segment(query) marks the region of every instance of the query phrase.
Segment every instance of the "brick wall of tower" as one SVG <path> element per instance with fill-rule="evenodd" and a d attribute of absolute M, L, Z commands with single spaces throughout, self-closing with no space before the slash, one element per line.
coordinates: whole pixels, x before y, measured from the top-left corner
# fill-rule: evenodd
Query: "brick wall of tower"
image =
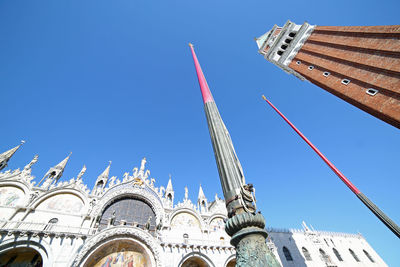
<path fill-rule="evenodd" d="M 358 27 L 348 26 L 341 27 L 331 26 L 316 26 L 314 30 L 290 64 L 288 66 L 311 82 L 346 101 L 400 129 L 400 26 L 396 26 L 362 26 Z M 376 95 L 372 96 L 366 93 L 368 87 L 379 91 Z M 349 84 L 342 84 L 343 79 L 351 80 Z M 324 71 L 330 73 L 327 77 L 323 76 Z M 313 69 L 308 68 L 313 65 Z"/>

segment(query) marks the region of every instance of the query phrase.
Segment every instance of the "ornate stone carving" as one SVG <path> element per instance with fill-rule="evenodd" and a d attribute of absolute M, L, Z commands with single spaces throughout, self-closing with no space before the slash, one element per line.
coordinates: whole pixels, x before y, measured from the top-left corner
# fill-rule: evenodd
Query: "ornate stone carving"
<path fill-rule="evenodd" d="M 26 165 L 23 170 L 22 173 L 28 176 L 29 176 L 31 172 L 31 168 L 38 160 L 38 155 L 35 155 L 33 159 L 32 158 L 31 162 Z"/>
<path fill-rule="evenodd" d="M 131 227 L 118 226 L 116 227 L 109 228 L 95 235 L 88 239 L 78 252 L 69 266 L 74 267 L 82 266 L 84 262 L 92 252 L 93 252 L 103 243 L 114 240 L 123 239 L 133 239 L 137 241 L 148 248 L 151 252 L 154 258 L 155 264 L 156 267 L 163 267 L 161 256 L 160 258 L 161 247 L 158 241 L 148 233 L 140 229 Z"/>
<path fill-rule="evenodd" d="M 29 199 L 28 203 L 34 202 L 32 201 L 34 200 L 39 196 L 39 192 L 35 191 L 37 192 L 32 193 L 29 195 Z"/>

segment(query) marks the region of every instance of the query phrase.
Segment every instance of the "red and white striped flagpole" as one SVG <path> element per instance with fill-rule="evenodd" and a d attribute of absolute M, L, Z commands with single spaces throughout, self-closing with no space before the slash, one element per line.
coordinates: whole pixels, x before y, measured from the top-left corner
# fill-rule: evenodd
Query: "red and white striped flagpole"
<path fill-rule="evenodd" d="M 263 95 L 263 99 L 286 121 L 305 142 L 312 148 L 331 169 L 361 201 L 390 229 L 399 239 L 400 237 L 400 227 L 396 224 L 371 201 L 356 187 L 327 159 L 291 122 Z"/>

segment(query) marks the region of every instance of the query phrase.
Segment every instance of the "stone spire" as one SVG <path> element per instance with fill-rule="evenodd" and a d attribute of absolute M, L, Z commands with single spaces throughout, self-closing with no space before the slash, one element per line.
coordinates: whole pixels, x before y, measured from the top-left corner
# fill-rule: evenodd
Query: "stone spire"
<path fill-rule="evenodd" d="M 1 154 L 0 155 L 0 170 L 4 169 L 7 165 L 8 162 L 16 151 L 19 149 L 21 145 L 25 143 L 25 142 L 23 139 L 20 144 L 17 146 Z"/>
<path fill-rule="evenodd" d="M 203 191 L 201 184 L 200 183 L 199 189 L 198 198 L 197 202 L 199 209 L 201 213 L 206 212 L 207 212 L 208 208 L 208 205 L 207 200 Z"/>
<path fill-rule="evenodd" d="M 225 226 L 226 233 L 231 236 L 231 244 L 235 246 L 237 255 L 236 267 L 243 267 L 247 266 L 262 267 L 280 266 L 274 255 L 268 248 L 266 244 L 266 238 L 268 235 L 265 229 L 265 220 L 261 213 L 256 213 L 253 185 L 246 185 L 241 165 L 237 157 L 229 134 L 223 122 L 208 86 L 194 50 L 193 45 L 189 44 L 192 54 L 202 95 L 203 99 L 205 112 L 218 170 L 229 218 Z"/>
<path fill-rule="evenodd" d="M 174 196 L 174 192 L 172 184 L 172 179 L 170 174 L 169 179 L 165 192 L 165 197 L 168 203 L 171 208 L 173 207 Z"/>
<path fill-rule="evenodd" d="M 109 160 L 109 164 L 107 167 L 103 172 L 103 173 L 99 175 L 96 181 L 95 185 L 93 189 L 92 194 L 97 195 L 101 193 L 105 187 L 108 181 L 110 168 L 112 162 L 110 161 Z"/>
<path fill-rule="evenodd" d="M 43 180 L 45 180 L 45 184 L 48 186 L 53 183 L 56 183 L 60 179 L 62 175 L 66 165 L 72 153 L 71 151 L 70 154 L 63 160 L 60 163 L 53 167 L 49 169 L 49 170 L 38 184 L 39 185 L 41 184 Z"/>
<path fill-rule="evenodd" d="M 201 184 L 200 185 L 199 187 L 198 200 L 201 200 L 206 199 L 206 198 L 203 191 Z"/>
<path fill-rule="evenodd" d="M 168 184 L 167 185 L 166 192 L 171 191 L 173 191 L 172 180 L 171 176 L 170 174 Z"/>

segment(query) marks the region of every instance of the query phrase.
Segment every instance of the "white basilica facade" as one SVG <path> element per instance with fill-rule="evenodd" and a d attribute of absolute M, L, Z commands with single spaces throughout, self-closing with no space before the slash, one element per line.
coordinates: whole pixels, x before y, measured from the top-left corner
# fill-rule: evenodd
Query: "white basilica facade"
<path fill-rule="evenodd" d="M 230 237 L 224 232 L 224 221 L 227 217 L 224 201 L 216 196 L 214 200 L 208 202 L 201 187 L 195 204 L 188 198 L 187 189 L 183 200 L 175 204 L 171 177 L 166 187 L 157 187 L 145 165 L 147 160 L 143 159 L 139 168 L 134 168 L 132 173 L 124 173 L 122 180 L 109 176 L 110 164 L 97 179 L 93 189 L 89 190 L 82 180 L 86 167 L 76 177 L 66 181 L 59 181 L 70 156 L 50 169 L 39 183 L 35 182 L 30 170 L 37 160 L 36 155 L 33 160 L 21 170 L 3 170 L 0 174 L 0 266 L 91 267 L 109 267 L 113 266 L 130 267 L 154 266 L 161 267 L 231 267 L 235 265 L 235 249 L 230 244 Z M 285 230 L 269 229 L 268 246 L 275 254 L 283 266 L 387 266 L 381 258 L 360 234 L 351 234 L 324 232 L 310 230 L 304 223 L 303 230 Z M 17 147 L 0 155 L 0 170 L 4 169 Z"/>

